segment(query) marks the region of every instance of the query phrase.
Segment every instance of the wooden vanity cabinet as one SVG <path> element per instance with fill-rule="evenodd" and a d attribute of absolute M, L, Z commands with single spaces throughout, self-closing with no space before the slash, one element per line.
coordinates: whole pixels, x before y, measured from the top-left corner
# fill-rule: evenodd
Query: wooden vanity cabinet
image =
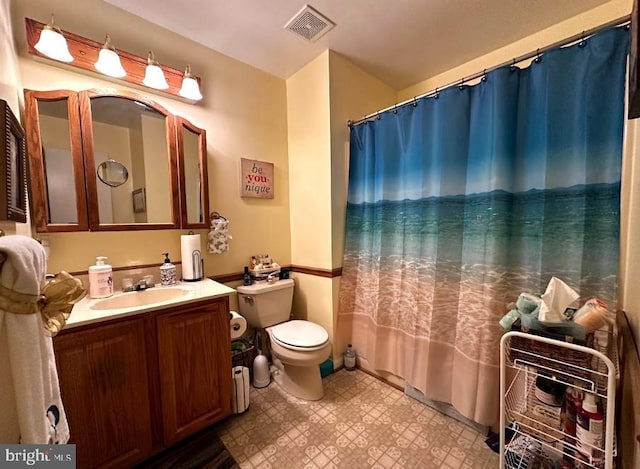
<path fill-rule="evenodd" d="M 215 302 L 187 307 L 158 315 L 156 320 L 158 339 L 158 355 L 164 436 L 165 445 L 169 445 L 231 414 L 231 350 L 229 329 L 228 298 L 226 302 Z"/>
<path fill-rule="evenodd" d="M 53 339 L 62 397 L 69 423 L 72 443 L 76 444 L 78 468 L 129 467 L 174 444 L 186 437 L 230 415 L 232 388 L 228 296 L 141 314 L 125 319 L 120 319 L 64 330 Z"/>
<path fill-rule="evenodd" d="M 115 323 L 102 324 L 88 329 L 59 334 L 54 340 L 54 344 L 61 392 L 71 435 L 70 443 L 76 444 L 77 467 L 81 468 L 106 466 L 125 467 L 143 459 L 151 454 L 152 442 L 150 427 L 149 389 L 147 377 L 147 360 L 144 344 L 144 329 L 142 317 Z"/>

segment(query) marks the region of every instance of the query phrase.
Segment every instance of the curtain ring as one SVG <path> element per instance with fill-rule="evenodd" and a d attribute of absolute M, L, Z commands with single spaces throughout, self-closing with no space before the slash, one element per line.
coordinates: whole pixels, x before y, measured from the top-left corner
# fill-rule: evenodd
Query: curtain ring
<path fill-rule="evenodd" d="M 434 99 L 438 99 L 439 96 L 438 89 L 436 86 L 435 91 L 433 97 Z"/>
<path fill-rule="evenodd" d="M 415 107 L 417 106 L 417 100 L 415 96 L 414 96 L 412 105 Z"/>
<path fill-rule="evenodd" d="M 397 114 L 397 106 L 398 108 L 397 102 L 394 106 L 393 110 L 391 111 L 395 114 Z"/>
<path fill-rule="evenodd" d="M 458 86 L 460 90 L 463 90 L 464 89 L 464 85 L 465 79 L 464 76 L 461 80 L 460 85 Z"/>
<path fill-rule="evenodd" d="M 376 120 L 380 120 L 381 116 L 380 118 L 380 114 L 378 110 L 376 113 Z"/>
<path fill-rule="evenodd" d="M 353 126 L 353 122 L 350 120 L 349 119 L 347 123 L 349 128 L 351 128 Z"/>
<path fill-rule="evenodd" d="M 584 47 L 586 43 L 585 38 L 585 31 L 583 30 L 581 34 L 580 42 L 579 42 L 578 46 L 580 47 Z"/>
<path fill-rule="evenodd" d="M 483 72 L 481 79 L 481 82 L 485 82 L 487 79 L 486 69 L 484 69 Z"/>
<path fill-rule="evenodd" d="M 535 63 L 540 63 L 541 61 L 540 49 L 537 49 L 536 52 L 536 56 L 534 60 Z"/>
<path fill-rule="evenodd" d="M 517 70 L 516 63 L 516 59 L 514 58 L 513 57 L 512 62 L 510 68 L 510 69 L 512 72 Z"/>

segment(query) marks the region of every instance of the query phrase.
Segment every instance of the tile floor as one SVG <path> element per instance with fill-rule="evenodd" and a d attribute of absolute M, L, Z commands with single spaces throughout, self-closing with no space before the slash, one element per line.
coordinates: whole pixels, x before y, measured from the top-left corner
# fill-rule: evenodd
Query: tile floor
<path fill-rule="evenodd" d="M 251 388 L 251 407 L 243 414 L 233 416 L 221 425 L 218 431 L 220 438 L 241 468 L 279 469 L 314 468 L 418 468 L 465 469 L 498 468 L 498 455 L 490 450 L 484 442 L 485 437 L 473 429 L 407 396 L 401 391 L 361 371 L 347 371 L 343 369 L 324 379 L 325 396 L 321 401 L 311 402 L 303 401 L 284 393 L 275 382 L 262 389 Z"/>

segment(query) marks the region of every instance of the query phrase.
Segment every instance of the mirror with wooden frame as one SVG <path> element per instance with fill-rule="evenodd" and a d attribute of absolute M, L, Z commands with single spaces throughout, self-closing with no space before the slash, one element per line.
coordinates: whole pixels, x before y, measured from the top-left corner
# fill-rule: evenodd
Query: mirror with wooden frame
<path fill-rule="evenodd" d="M 195 126 L 184 118 L 177 117 L 176 121 L 178 154 L 180 181 L 181 215 L 181 227 L 194 229 L 209 227 L 209 207 L 206 147 L 206 131 Z"/>
<path fill-rule="evenodd" d="M 85 231 L 89 229 L 85 186 L 81 132 L 79 124 L 79 109 L 77 92 L 65 90 L 48 91 L 42 92 L 25 90 L 25 110 L 30 173 L 30 202 L 33 221 L 38 232 Z"/>
<path fill-rule="evenodd" d="M 176 127 L 176 117 L 166 109 L 141 94 L 110 89 L 97 89 L 78 92 L 64 91 L 44 92 L 25 90 L 30 165 L 34 179 L 32 194 L 36 231 L 87 231 L 158 229 L 179 228 L 181 224 L 179 172 Z"/>

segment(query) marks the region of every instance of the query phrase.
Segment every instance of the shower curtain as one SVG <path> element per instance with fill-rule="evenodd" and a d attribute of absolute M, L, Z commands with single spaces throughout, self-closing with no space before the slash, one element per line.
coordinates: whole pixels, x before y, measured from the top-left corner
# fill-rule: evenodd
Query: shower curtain
<path fill-rule="evenodd" d="M 629 32 L 623 27 L 603 31 L 577 44 L 547 52 L 525 68 L 503 67 L 489 73 L 475 86 L 453 86 L 432 97 L 389 111 L 351 129 L 349 181 L 344 258 L 339 300 L 338 341 L 351 342 L 371 369 L 394 373 L 431 399 L 451 404 L 464 416 L 486 426 L 496 423 L 499 405 L 498 373 L 500 328 L 498 321 L 521 292 L 542 293 L 552 275 L 560 278 L 581 294 L 580 304 L 594 295 L 616 308 L 621 166 L 624 113 L 625 72 Z"/>

